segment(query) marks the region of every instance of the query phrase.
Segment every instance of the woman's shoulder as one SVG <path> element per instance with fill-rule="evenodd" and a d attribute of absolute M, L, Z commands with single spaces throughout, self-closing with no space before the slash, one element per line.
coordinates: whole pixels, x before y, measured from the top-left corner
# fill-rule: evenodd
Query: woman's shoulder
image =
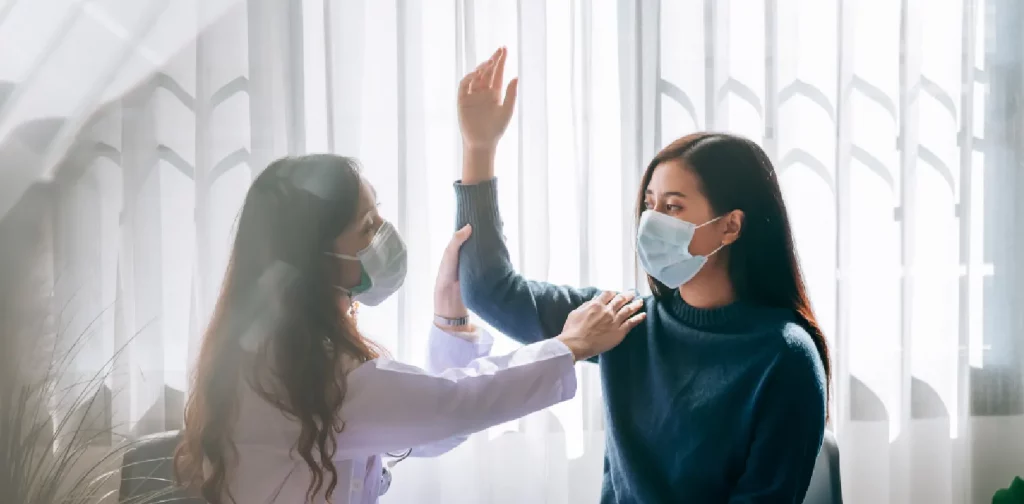
<path fill-rule="evenodd" d="M 819 360 L 816 347 L 813 339 L 805 327 L 795 320 L 789 320 L 781 323 L 779 329 L 779 340 L 781 345 L 786 353 L 792 354 L 794 358 L 801 360 L 817 361 Z"/>
<path fill-rule="evenodd" d="M 776 374 L 780 375 L 780 379 L 787 382 L 787 387 L 798 387 L 821 396 L 825 398 L 827 387 L 824 366 L 813 339 L 808 331 L 799 323 L 794 320 L 781 324 L 778 335 L 777 360 L 775 368 Z"/>
<path fill-rule="evenodd" d="M 787 358 L 812 363 L 816 362 L 820 363 L 820 358 L 813 338 L 797 316 L 790 309 L 772 308 L 760 308 L 762 315 L 762 322 L 761 331 L 771 336 L 779 352 Z"/>

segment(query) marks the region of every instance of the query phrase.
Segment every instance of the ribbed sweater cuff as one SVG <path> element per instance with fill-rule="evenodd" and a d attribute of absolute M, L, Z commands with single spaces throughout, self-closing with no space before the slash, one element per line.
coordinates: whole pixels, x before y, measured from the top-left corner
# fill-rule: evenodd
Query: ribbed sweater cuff
<path fill-rule="evenodd" d="M 474 235 L 477 229 L 500 229 L 501 221 L 498 207 L 497 190 L 497 178 L 470 185 L 461 184 L 461 180 L 455 182 L 454 186 L 456 194 L 457 208 L 457 214 L 456 230 L 467 224 L 471 224 L 474 229 Z"/>

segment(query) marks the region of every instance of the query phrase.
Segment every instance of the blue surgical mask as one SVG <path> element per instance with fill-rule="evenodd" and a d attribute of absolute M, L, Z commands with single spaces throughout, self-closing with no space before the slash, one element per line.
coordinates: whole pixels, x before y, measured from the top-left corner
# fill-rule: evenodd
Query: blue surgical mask
<path fill-rule="evenodd" d="M 649 275 L 670 288 L 675 289 L 691 280 L 704 265 L 709 257 L 720 250 L 724 244 L 705 256 L 697 256 L 690 254 L 689 249 L 696 229 L 717 221 L 719 217 L 699 225 L 671 217 L 665 214 L 648 209 L 641 216 L 637 232 L 637 249 L 639 258 L 644 269 Z"/>

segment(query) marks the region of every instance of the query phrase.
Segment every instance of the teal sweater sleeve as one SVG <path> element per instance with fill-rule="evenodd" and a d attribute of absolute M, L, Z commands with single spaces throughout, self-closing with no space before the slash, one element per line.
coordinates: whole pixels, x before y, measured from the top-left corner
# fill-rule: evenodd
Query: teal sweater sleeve
<path fill-rule="evenodd" d="M 598 295 L 600 291 L 594 288 L 581 289 L 528 280 L 514 270 L 504 239 L 497 198 L 497 180 L 492 179 L 475 185 L 455 184 L 457 203 L 457 229 L 468 223 L 472 225 L 472 234 L 462 247 L 460 254 L 459 275 L 463 298 L 468 308 L 497 330 L 524 345 L 559 335 L 569 313 L 579 306 Z"/>

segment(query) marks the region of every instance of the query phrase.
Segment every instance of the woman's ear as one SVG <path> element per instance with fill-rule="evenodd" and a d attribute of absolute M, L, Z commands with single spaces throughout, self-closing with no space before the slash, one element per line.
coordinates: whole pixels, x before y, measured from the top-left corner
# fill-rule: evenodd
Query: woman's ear
<path fill-rule="evenodd" d="M 736 241 L 740 236 L 745 215 L 742 210 L 733 210 L 722 217 L 723 236 L 722 241 L 722 245 L 730 245 Z"/>

